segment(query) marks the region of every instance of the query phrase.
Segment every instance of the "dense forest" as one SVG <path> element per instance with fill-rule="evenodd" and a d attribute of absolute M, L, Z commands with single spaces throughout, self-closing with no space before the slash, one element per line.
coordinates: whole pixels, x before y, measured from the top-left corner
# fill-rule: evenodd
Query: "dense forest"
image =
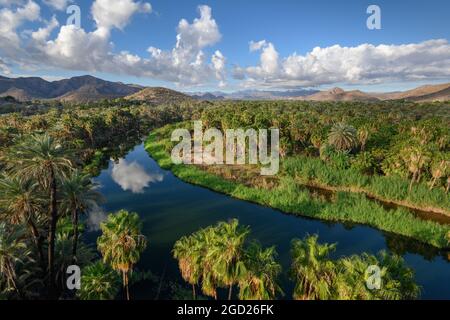
<path fill-rule="evenodd" d="M 305 215 L 320 219 L 357 222 L 411 237 L 440 248 L 448 247 L 450 225 L 419 218 L 410 210 L 414 209 L 446 216 L 450 214 L 450 109 L 447 103 L 416 104 L 409 102 L 349 103 L 319 103 L 282 101 L 266 102 L 188 102 L 177 105 L 154 106 L 117 99 L 88 104 L 56 104 L 1 115 L 0 123 L 0 299 L 97 299 L 132 298 L 132 284 L 144 279 L 157 282 L 149 270 L 134 270 L 142 253 L 151 244 L 141 232 L 142 225 L 138 215 L 124 210 L 111 214 L 101 225 L 101 234 L 97 240 L 97 250 L 83 243 L 84 222 L 87 212 L 104 201 L 91 180 L 111 158 L 118 159 L 132 146 L 151 133 L 146 145 L 148 151 L 164 167 L 169 168 L 181 178 L 247 200 L 278 208 L 286 212 Z M 217 297 L 217 288 L 229 289 L 229 296 L 244 299 L 272 299 L 286 297 L 276 280 L 280 272 L 274 248 L 265 248 L 246 238 L 250 231 L 233 220 L 187 235 L 174 244 L 173 256 L 178 260 L 182 278 L 192 286 L 192 297 Z M 410 299 L 420 296 L 413 274 L 398 256 L 382 253 L 378 256 L 366 254 L 333 259 L 329 257 L 335 245 L 322 243 L 314 235 L 292 242 L 292 280 L 295 284 L 293 299 Z M 172 166 L 168 158 L 174 143 L 170 141 L 170 132 L 176 127 L 192 125 L 192 120 L 202 120 L 205 128 L 280 128 L 282 170 L 277 177 L 260 177 L 252 166 Z M 391 289 L 374 294 L 365 289 L 361 271 L 375 262 L 382 265 Z M 65 288 L 66 268 L 75 263 L 82 268 L 82 287 L 75 293 Z M 377 201 L 389 202 L 399 207 L 388 210 Z M 172 298 L 184 290 L 173 283 Z M 327 190 L 330 194 L 317 196 L 312 188 Z"/>

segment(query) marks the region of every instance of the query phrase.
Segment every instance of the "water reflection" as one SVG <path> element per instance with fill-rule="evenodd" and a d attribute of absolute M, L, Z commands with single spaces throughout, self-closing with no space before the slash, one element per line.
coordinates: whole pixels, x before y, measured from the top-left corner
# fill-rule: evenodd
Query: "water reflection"
<path fill-rule="evenodd" d="M 107 217 L 107 215 L 103 208 L 97 205 L 95 205 L 88 213 L 86 224 L 89 232 L 90 231 L 96 231 L 100 230 L 100 225 Z"/>
<path fill-rule="evenodd" d="M 130 163 L 124 159 L 119 159 L 118 162 L 114 162 L 113 165 L 111 175 L 112 179 L 125 191 L 130 191 L 133 193 L 143 193 L 145 188 L 149 186 L 150 183 L 159 182 L 163 181 L 163 175 L 158 173 L 154 174 L 150 174 L 146 172 L 144 168 L 138 163 L 134 161 Z"/>
<path fill-rule="evenodd" d="M 290 298 L 293 286 L 288 273 L 291 263 L 290 246 L 292 238 L 302 238 L 307 234 L 319 234 L 321 242 L 338 243 L 334 258 L 365 252 L 375 254 L 381 250 L 402 255 L 407 265 L 414 270 L 417 283 L 422 287 L 422 299 L 441 299 L 450 297 L 450 288 L 446 279 L 450 279 L 450 270 L 447 258 L 448 251 L 440 250 L 408 238 L 377 230 L 364 225 L 326 221 L 286 214 L 279 211 L 239 200 L 185 183 L 159 167 L 155 161 L 148 156 L 142 144 L 126 154 L 120 154 L 117 158 L 125 157 L 126 161 L 113 162 L 109 161 L 108 165 L 95 180 L 101 184 L 101 191 L 107 200 L 103 207 L 106 213 L 113 212 L 122 209 L 139 213 L 143 222 L 143 232 L 152 243 L 143 254 L 138 266 L 142 270 L 150 270 L 157 275 L 164 275 L 164 283 L 186 286 L 180 275 L 177 261 L 172 256 L 171 251 L 176 240 L 201 228 L 232 218 L 238 218 L 241 224 L 250 226 L 252 231 L 251 236 L 261 241 L 264 246 L 276 245 L 278 260 L 284 269 L 280 277 L 280 283 L 285 291 L 286 298 Z M 135 167 L 141 168 L 139 176 L 160 175 L 161 182 L 149 188 L 140 186 L 142 193 L 138 194 L 123 191 L 125 187 L 131 190 L 131 186 L 119 183 L 112 175 L 113 169 Z M 159 298 L 173 298 L 173 294 L 161 284 L 153 286 L 146 282 L 133 288 L 134 296 L 139 299 L 154 299 L 156 294 L 152 288 L 158 288 Z M 89 217 L 95 227 L 104 215 L 98 212 Z M 95 244 L 98 233 L 87 233 L 87 243 Z M 148 186 L 153 181 L 148 181 L 143 184 Z"/>

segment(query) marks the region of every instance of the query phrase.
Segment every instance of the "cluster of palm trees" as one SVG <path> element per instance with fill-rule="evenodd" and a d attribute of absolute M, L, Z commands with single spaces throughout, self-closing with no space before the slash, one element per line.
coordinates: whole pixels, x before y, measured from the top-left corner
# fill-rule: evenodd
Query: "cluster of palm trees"
<path fill-rule="evenodd" d="M 242 300 L 273 300 L 284 293 L 276 280 L 281 272 L 281 266 L 276 260 L 276 252 L 274 247 L 264 249 L 258 242 L 252 241 L 247 244 L 246 239 L 249 233 L 249 228 L 241 227 L 236 219 L 226 222 L 220 222 L 216 225 L 202 229 L 189 236 L 184 236 L 175 243 L 172 254 L 177 259 L 182 278 L 192 286 L 193 298 L 196 299 L 196 286 L 200 286 L 202 294 L 218 299 L 218 288 L 228 288 L 228 299 L 232 298 L 232 288 L 237 285 L 239 289 L 237 297 Z M 401 257 L 381 252 L 378 257 L 366 253 L 333 260 L 329 255 L 336 249 L 336 244 L 319 244 L 317 235 L 307 236 L 302 240 L 296 239 L 292 240 L 290 277 L 295 283 L 293 298 L 297 300 L 392 299 L 416 299 L 421 291 L 414 281 L 414 274 L 411 269 L 406 267 Z M 368 278 L 372 275 L 368 272 L 370 266 L 378 266 L 380 270 L 381 287 L 376 290 L 369 289 L 367 285 Z"/>
<path fill-rule="evenodd" d="M 218 299 L 218 288 L 228 289 L 228 300 L 233 297 L 232 292 L 234 285 L 239 287 L 238 295 L 240 299 L 250 299 L 254 300 L 273 299 L 282 292 L 277 283 L 277 279 L 282 267 L 275 261 L 276 253 L 274 247 L 264 249 L 256 242 L 246 243 L 250 230 L 246 227 L 239 226 L 238 220 L 234 219 L 228 222 L 220 222 L 215 226 L 211 226 L 200 230 L 189 236 L 184 236 L 175 243 L 173 250 L 173 255 L 178 261 L 181 274 L 184 280 L 192 286 L 193 298 L 196 299 L 196 286 L 200 286 L 203 295 Z"/>
<path fill-rule="evenodd" d="M 292 240 L 291 256 L 292 254 L 291 277 L 295 282 L 293 298 L 303 300 L 330 300 L 365 300 L 384 299 L 388 300 L 415 299 L 419 296 L 420 290 L 414 280 L 414 272 L 405 266 L 402 258 L 396 255 L 390 255 L 385 252 L 380 252 L 378 257 L 365 253 L 335 260 L 331 259 L 330 255 L 336 248 L 336 244 L 318 243 L 318 235 L 307 236 L 302 240 L 296 239 Z M 379 276 L 380 281 L 379 286 L 369 289 L 368 282 L 371 276 Z M 371 265 L 379 268 L 379 275 L 370 272 Z"/>
<path fill-rule="evenodd" d="M 54 299 L 59 296 L 61 289 L 58 285 L 59 281 L 56 277 L 56 262 L 55 253 L 57 249 L 58 223 L 62 217 L 72 217 L 72 245 L 71 258 L 74 263 L 77 259 L 78 229 L 78 217 L 101 200 L 100 194 L 95 191 L 95 186 L 88 177 L 76 169 L 73 161 L 70 157 L 70 153 L 65 150 L 50 136 L 46 134 L 27 136 L 23 141 L 10 148 L 7 157 L 7 168 L 0 178 L 0 208 L 1 220 L 8 225 L 9 232 L 14 233 L 15 229 L 26 228 L 26 236 L 17 239 L 24 244 L 29 240 L 33 245 L 33 252 L 36 256 L 36 262 L 42 273 L 42 278 L 46 279 L 47 297 Z M 12 279 L 8 279 L 7 283 L 12 283 Z M 10 274 L 7 278 L 12 278 Z"/>
<path fill-rule="evenodd" d="M 345 168 L 351 168 L 364 174 L 393 175 L 410 180 L 410 190 L 414 184 L 427 181 L 429 189 L 442 189 L 448 192 L 450 188 L 450 131 L 444 103 L 424 107 L 420 105 L 396 103 L 369 104 L 345 102 L 341 103 L 278 102 L 218 102 L 216 106 L 205 109 L 202 114 L 202 120 L 206 127 L 215 127 L 224 131 L 231 128 L 268 128 L 275 127 L 280 130 L 280 154 L 282 158 L 299 155 L 314 156 L 322 155 L 322 151 L 327 151 L 331 157 L 325 157 L 330 164 L 346 162 Z"/>

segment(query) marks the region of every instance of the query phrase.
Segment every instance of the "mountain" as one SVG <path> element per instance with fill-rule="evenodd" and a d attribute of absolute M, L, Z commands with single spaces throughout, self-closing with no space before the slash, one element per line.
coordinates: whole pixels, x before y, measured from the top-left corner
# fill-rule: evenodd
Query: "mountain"
<path fill-rule="evenodd" d="M 419 102 L 432 101 L 450 101 L 450 83 L 444 83 L 446 84 L 431 85 L 427 85 L 403 92 L 383 93 L 375 95 L 380 99 L 385 100 L 395 100 L 402 99 Z"/>
<path fill-rule="evenodd" d="M 190 101 L 195 100 L 190 96 L 185 94 L 177 91 L 166 88 L 160 87 L 148 87 L 126 97 L 124 99 L 135 101 L 140 101 L 145 102 L 156 105 L 161 104 L 166 104 L 178 103 L 186 101 Z"/>
<path fill-rule="evenodd" d="M 314 94 L 302 97 L 297 98 L 297 100 L 320 101 L 377 101 L 380 99 L 358 90 L 349 91 L 345 91 L 340 88 L 334 88 L 327 91 L 321 91 Z"/>
<path fill-rule="evenodd" d="M 266 90 L 243 90 L 230 93 L 220 92 L 221 91 L 216 92 L 198 93 L 189 93 L 192 97 L 198 100 L 225 100 L 223 99 L 232 100 L 271 100 L 290 99 L 294 99 L 300 97 L 310 95 L 319 92 L 318 90 L 308 89 L 300 89 L 298 90 L 274 91 Z"/>
<path fill-rule="evenodd" d="M 108 98 L 114 98 L 123 97 L 137 92 L 142 88 L 132 85 L 128 85 L 118 82 L 111 82 L 86 75 L 88 76 L 82 76 L 50 82 L 38 77 L 14 78 L 0 77 L 0 96 L 11 96 L 20 101 L 26 101 L 36 99 L 50 99 L 79 102 L 93 101 Z"/>
<path fill-rule="evenodd" d="M 223 100 L 225 99 L 224 95 L 212 93 L 206 92 L 208 93 L 203 93 L 191 94 L 190 96 L 194 99 L 199 100 L 214 101 L 219 100 Z"/>
<path fill-rule="evenodd" d="M 314 101 L 357 101 L 406 100 L 418 102 L 435 101 L 450 101 L 450 83 L 434 85 L 427 85 L 403 92 L 377 93 L 366 93 L 358 90 L 346 91 L 340 88 L 335 88 L 325 91 L 320 91 L 312 89 L 302 89 L 281 91 L 259 90 L 245 90 L 229 93 L 217 91 L 186 94 L 162 87 L 145 87 L 133 84 L 125 84 L 121 82 L 110 82 L 87 75 L 55 81 L 47 81 L 38 77 L 29 77 L 11 78 L 0 76 L 0 97 L 12 96 L 19 102 L 34 100 L 57 100 L 73 102 L 85 102 L 122 97 L 131 100 L 144 101 L 152 104 L 175 103 L 192 100 L 291 100 Z"/>
<path fill-rule="evenodd" d="M 445 84 L 421 86 L 415 89 L 402 92 L 378 93 L 369 93 L 357 90 L 346 91 L 338 87 L 324 91 L 309 89 L 305 89 L 280 91 L 247 90 L 230 93 L 218 92 L 196 93 L 189 93 L 192 97 L 198 100 L 221 100 L 225 99 L 234 100 L 291 100 L 314 101 L 356 101 L 371 102 L 389 100 L 401 100 L 401 99 L 418 102 L 435 101 L 450 101 L 450 83 Z"/>

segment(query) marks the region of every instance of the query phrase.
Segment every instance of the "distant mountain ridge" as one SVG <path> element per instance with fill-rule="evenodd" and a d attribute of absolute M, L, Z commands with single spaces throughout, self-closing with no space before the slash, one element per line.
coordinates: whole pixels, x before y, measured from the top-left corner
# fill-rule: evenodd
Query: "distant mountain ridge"
<path fill-rule="evenodd" d="M 281 99 L 286 100 L 317 101 L 353 101 L 372 102 L 390 100 L 405 100 L 418 102 L 435 101 L 450 101 L 450 83 L 434 85 L 427 85 L 403 92 L 377 93 L 369 93 L 358 90 L 354 90 L 346 91 L 340 88 L 333 88 L 329 90 L 322 91 L 316 90 L 299 90 L 277 91 L 260 91 L 256 90 L 240 91 L 233 93 L 214 92 L 208 93 L 197 93 L 191 94 L 195 99 L 202 100 L 221 100 L 225 99 L 234 100 L 277 100 Z"/>
<path fill-rule="evenodd" d="M 218 91 L 214 92 L 206 92 L 189 93 L 192 97 L 198 100 L 222 100 L 226 99 L 231 100 L 271 100 L 288 99 L 296 97 L 300 97 L 310 95 L 321 91 L 317 90 L 311 89 L 300 89 L 298 90 L 288 90 L 284 91 L 266 90 L 245 90 L 228 93 Z"/>
<path fill-rule="evenodd" d="M 427 85 L 403 92 L 375 93 L 369 93 L 358 90 L 345 91 L 339 87 L 324 91 L 312 89 L 302 89 L 281 91 L 259 90 L 245 90 L 229 93 L 217 91 L 211 92 L 184 93 L 161 87 L 146 87 L 138 85 L 107 81 L 88 75 L 55 81 L 47 81 L 38 77 L 29 77 L 11 78 L 0 76 L 0 97 L 12 96 L 18 101 L 43 100 L 58 100 L 70 102 L 88 102 L 122 97 L 131 100 L 144 101 L 151 104 L 172 103 L 193 100 L 291 100 L 314 101 L 366 101 L 364 102 L 391 100 L 406 100 L 418 102 L 433 101 L 450 101 L 450 83 L 434 85 Z"/>
<path fill-rule="evenodd" d="M 122 97 L 138 92 L 140 88 L 134 85 L 128 85 L 118 82 L 111 82 L 96 78 L 92 76 L 87 75 L 55 81 L 47 81 L 39 77 L 15 78 L 0 77 L 0 96 L 11 96 L 20 101 L 24 101 L 36 99 L 53 99 L 57 100 L 82 102 L 93 101 L 103 99 Z"/>

